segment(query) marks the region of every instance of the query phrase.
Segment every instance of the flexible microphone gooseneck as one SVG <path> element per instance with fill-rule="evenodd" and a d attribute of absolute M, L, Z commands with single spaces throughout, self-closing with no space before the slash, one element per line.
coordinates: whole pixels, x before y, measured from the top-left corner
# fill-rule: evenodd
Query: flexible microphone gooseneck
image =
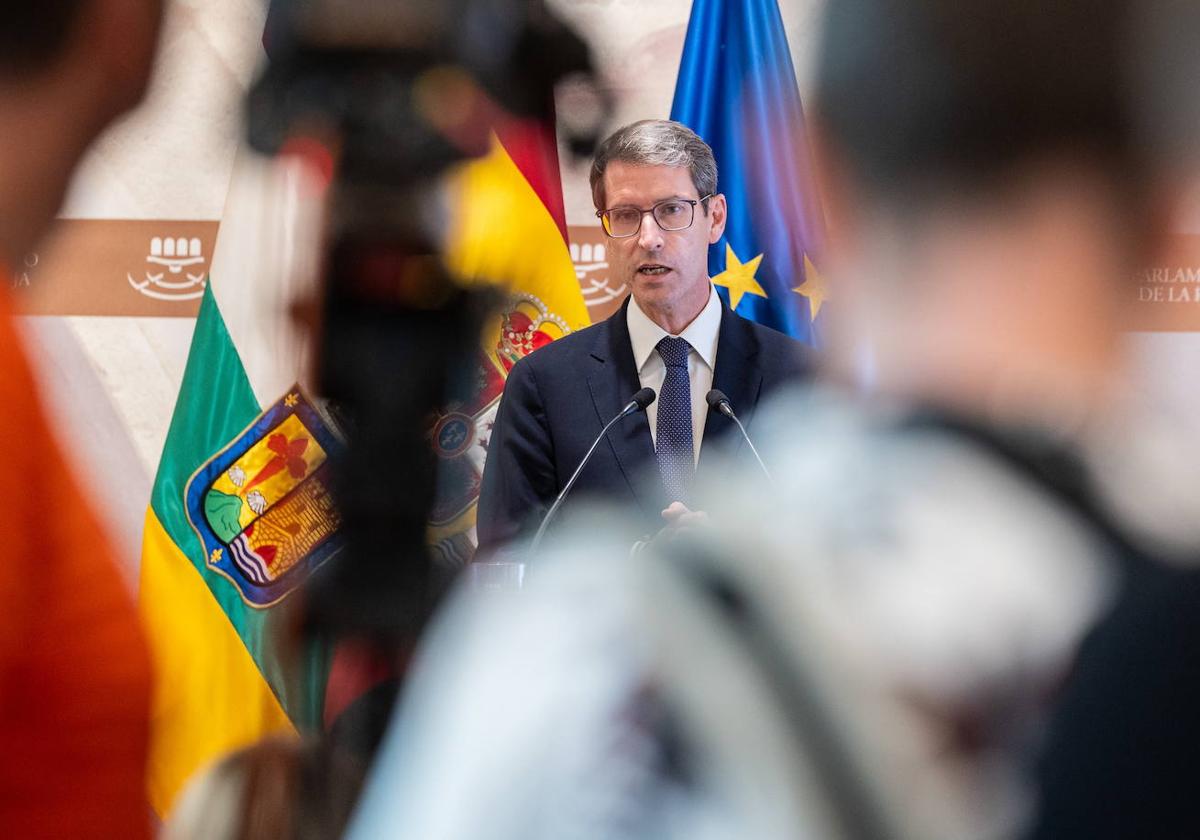
<path fill-rule="evenodd" d="M 710 409 L 717 411 L 729 418 L 736 424 L 755 457 L 763 473 L 769 481 L 773 483 L 773 479 L 743 425 L 734 412 L 727 396 L 721 390 L 713 389 L 706 394 L 706 401 Z"/>
<path fill-rule="evenodd" d="M 530 553 L 536 552 L 550 523 L 599 444 L 605 437 L 612 426 L 625 417 L 644 410 L 656 400 L 656 393 L 652 388 L 646 387 L 635 393 L 627 404 L 603 428 L 566 484 L 561 491 L 544 517 L 530 546 Z"/>

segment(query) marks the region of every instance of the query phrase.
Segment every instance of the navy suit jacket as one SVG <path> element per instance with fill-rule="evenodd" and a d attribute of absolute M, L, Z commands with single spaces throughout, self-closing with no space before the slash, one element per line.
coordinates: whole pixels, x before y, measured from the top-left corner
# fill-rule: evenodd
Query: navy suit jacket
<path fill-rule="evenodd" d="M 518 361 L 509 374 L 490 439 L 477 512 L 477 530 L 481 554 L 533 532 L 602 429 L 641 387 L 625 318 L 629 300 L 609 319 L 562 338 Z M 758 402 L 778 387 L 804 379 L 810 367 L 807 346 L 780 333 L 740 317 L 723 304 L 713 384 L 727 395 L 743 424 L 750 428 Z M 559 513 L 591 496 L 628 508 L 646 535 L 655 533 L 664 525 L 660 512 L 668 505 L 657 467 L 647 415 L 642 411 L 618 422 L 597 449 Z M 697 469 L 697 479 L 703 482 L 714 441 L 737 431 L 732 421 L 715 411 L 707 417 Z"/>

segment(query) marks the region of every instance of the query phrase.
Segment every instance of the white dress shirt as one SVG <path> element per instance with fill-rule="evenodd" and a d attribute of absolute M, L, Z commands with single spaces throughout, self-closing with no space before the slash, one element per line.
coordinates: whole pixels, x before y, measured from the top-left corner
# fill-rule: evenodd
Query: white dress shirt
<path fill-rule="evenodd" d="M 709 408 L 704 398 L 712 387 L 722 310 L 720 299 L 711 285 L 708 301 L 700 313 L 678 336 L 686 340 L 691 347 L 688 356 L 688 371 L 691 396 L 694 458 L 698 461 L 699 454 Z M 665 366 L 655 347 L 662 338 L 670 335 L 643 312 L 635 299 L 631 299 L 627 312 L 627 321 L 635 363 L 641 386 L 653 388 L 657 395 L 663 384 L 665 375 Z M 657 400 L 646 409 L 652 437 L 656 443 L 657 427 Z"/>

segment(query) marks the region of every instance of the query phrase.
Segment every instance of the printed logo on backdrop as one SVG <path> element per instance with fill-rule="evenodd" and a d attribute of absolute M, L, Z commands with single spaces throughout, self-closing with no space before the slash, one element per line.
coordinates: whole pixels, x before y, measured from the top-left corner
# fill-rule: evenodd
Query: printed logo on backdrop
<path fill-rule="evenodd" d="M 330 492 L 329 455 L 340 451 L 340 443 L 321 415 L 296 386 L 286 396 L 263 412 L 241 435 L 197 470 L 186 486 L 184 495 L 186 515 L 204 548 L 208 568 L 231 581 L 248 605 L 262 609 L 281 601 L 342 546 L 338 531 L 342 522 Z"/>
<path fill-rule="evenodd" d="M 126 274 L 129 284 L 142 295 L 159 300 L 170 301 L 196 300 L 202 297 L 207 281 L 207 263 L 202 240 L 198 237 L 153 236 L 150 241 L 146 262 L 149 266 L 137 280 L 130 272 Z"/>
<path fill-rule="evenodd" d="M 195 317 L 207 283 L 212 253 L 218 230 L 217 221 L 58 219 L 36 253 L 27 256 L 23 265 L 13 266 L 14 300 L 20 312 L 27 315 Z"/>
<path fill-rule="evenodd" d="M 607 257 L 609 242 L 599 225 L 573 226 L 569 228 L 570 243 L 569 251 L 591 321 L 595 323 L 607 317 L 619 308 L 629 290 L 624 282 L 613 279 Z"/>
<path fill-rule="evenodd" d="M 468 404 L 452 406 L 434 422 L 430 432 L 432 446 L 439 460 L 439 473 L 435 503 L 430 519 L 432 526 L 448 525 L 465 513 L 477 499 L 494 419 L 507 375 L 515 363 L 528 354 L 571 332 L 565 320 L 551 311 L 543 301 L 529 293 L 515 296 L 501 319 L 500 334 L 492 353 L 479 352 L 475 387 L 476 398 Z M 441 546 L 442 551 L 450 551 L 449 547 Z"/>
<path fill-rule="evenodd" d="M 1129 329 L 1151 331 L 1200 331 L 1200 237 L 1179 235 L 1171 238 L 1163 262 L 1136 272 L 1131 290 Z"/>
<path fill-rule="evenodd" d="M 10 279 L 10 286 L 13 290 L 31 287 L 32 283 L 32 274 L 36 269 L 40 261 L 40 255 L 35 252 L 26 255 L 23 259 L 21 267 Z"/>
<path fill-rule="evenodd" d="M 1195 266 L 1171 266 L 1148 269 L 1141 273 L 1137 298 L 1138 302 L 1144 304 L 1193 304 L 1200 303 L 1200 265 Z"/>

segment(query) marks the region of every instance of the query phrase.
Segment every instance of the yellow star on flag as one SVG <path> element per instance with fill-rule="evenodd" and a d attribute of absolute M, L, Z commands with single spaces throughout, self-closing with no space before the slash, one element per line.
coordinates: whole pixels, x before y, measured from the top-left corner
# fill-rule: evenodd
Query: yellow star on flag
<path fill-rule="evenodd" d="M 715 285 L 726 287 L 729 292 L 731 309 L 736 310 L 743 295 L 748 293 L 766 298 L 767 294 L 755 278 L 755 274 L 763 258 L 762 253 L 745 263 L 741 261 L 727 242 L 727 255 L 726 270 L 712 279 Z"/>
<path fill-rule="evenodd" d="M 804 260 L 806 282 L 792 290 L 808 299 L 810 311 L 810 322 L 815 321 L 823 304 L 829 297 L 829 292 L 823 278 L 806 253 Z"/>

